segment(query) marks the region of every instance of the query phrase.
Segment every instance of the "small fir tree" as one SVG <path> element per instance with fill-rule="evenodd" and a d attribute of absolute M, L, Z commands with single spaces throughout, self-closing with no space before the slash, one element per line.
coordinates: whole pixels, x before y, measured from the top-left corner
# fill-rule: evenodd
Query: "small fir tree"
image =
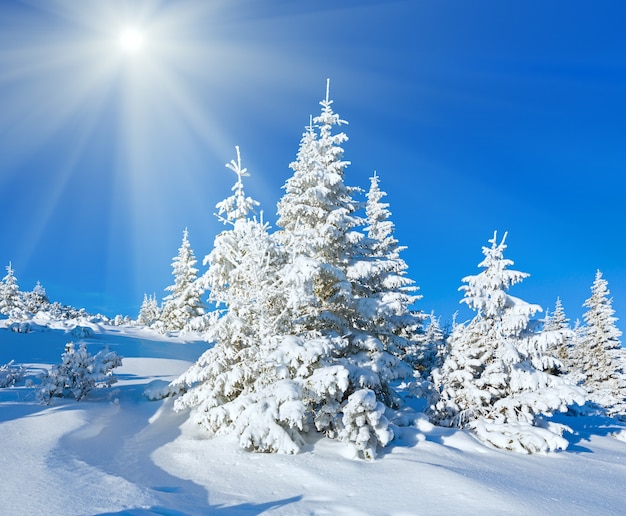
<path fill-rule="evenodd" d="M 576 371 L 588 393 L 588 398 L 592 403 L 605 409 L 609 415 L 626 415 L 626 357 L 619 338 L 622 334 L 615 324 L 617 320 L 612 307 L 612 300 L 609 296 L 608 282 L 603 278 L 602 273 L 598 270 L 591 290 L 592 294 L 585 302 L 583 306 L 589 310 L 583 315 L 585 323 L 580 340 L 574 351 L 574 358 Z"/>
<path fill-rule="evenodd" d="M 36 314 L 41 311 L 45 311 L 48 307 L 50 303 L 46 293 L 46 290 L 38 280 L 36 284 L 31 292 L 24 293 L 24 303 L 27 311 L 32 314 Z"/>
<path fill-rule="evenodd" d="M 560 298 L 556 299 L 554 311 L 551 314 L 546 311 L 543 330 L 545 334 L 549 337 L 549 352 L 558 359 L 560 363 L 555 365 L 554 369 L 550 370 L 554 374 L 567 374 L 571 369 L 571 357 L 573 342 L 576 334 L 570 328 L 570 322 L 566 315 Z"/>
<path fill-rule="evenodd" d="M 146 294 L 144 294 L 144 298 L 139 312 L 137 322 L 142 325 L 147 326 L 151 326 L 157 322 L 160 318 L 160 311 L 157 299 L 155 294 L 149 296 Z"/>
<path fill-rule="evenodd" d="M 579 350 L 585 337 L 586 328 L 583 322 L 577 318 L 574 323 L 572 331 L 572 340 L 568 358 L 566 362 L 566 369 L 567 373 L 576 384 L 583 384 L 585 376 L 582 373 L 582 368 L 577 364 L 578 360 Z"/>
<path fill-rule="evenodd" d="M 7 273 L 0 284 L 0 314 L 6 315 L 11 319 L 21 319 L 25 313 L 25 308 L 14 271 L 10 262 L 6 268 Z"/>
<path fill-rule="evenodd" d="M 204 308 L 201 299 L 205 291 L 198 280 L 198 269 L 194 267 L 197 262 L 188 239 L 188 230 L 184 229 L 182 243 L 177 256 L 172 261 L 172 273 L 175 279 L 174 285 L 169 286 L 165 289 L 172 293 L 165 297 L 163 307 L 159 319 L 162 323 L 165 330 L 183 330 L 191 320 L 204 314 Z"/>
<path fill-rule="evenodd" d="M 26 373 L 26 368 L 19 365 L 15 365 L 13 360 L 4 365 L 0 365 L 0 388 L 12 387 L 16 383 L 22 380 Z"/>
<path fill-rule="evenodd" d="M 68 342 L 60 364 L 53 367 L 44 374 L 38 392 L 39 400 L 49 405 L 53 397 L 73 397 L 78 401 L 82 399 L 94 389 L 110 386 L 118 380 L 111 374 L 113 369 L 122 365 L 122 359 L 116 353 L 105 348 L 94 356 L 88 352 L 85 343 L 81 343 L 77 350 L 73 342 Z"/>
<path fill-rule="evenodd" d="M 428 322 L 420 339 L 416 346 L 410 348 L 409 353 L 410 362 L 414 365 L 424 379 L 430 379 L 433 370 L 441 367 L 446 353 L 446 336 L 440 325 L 439 320 L 432 311 L 428 317 Z"/>
<path fill-rule="evenodd" d="M 530 319 L 541 308 L 509 295 L 507 289 L 525 279 L 529 274 L 507 269 L 513 262 L 503 257 L 505 236 L 498 244 L 495 232 L 490 247 L 483 247 L 484 260 L 478 266 L 485 268 L 480 274 L 463 278 L 464 302 L 478 314 L 466 325 L 457 325 L 449 340 L 449 353 L 441 368 L 433 373 L 436 394 L 430 412 L 434 422 L 444 426 L 453 426 L 470 429 L 478 438 L 497 447 L 528 453 L 565 448 L 568 442 L 561 437 L 564 427 L 547 423 L 541 416 L 550 416 L 556 411 L 565 411 L 571 403 L 584 404 L 584 391 L 563 378 L 545 372 L 557 365 L 557 359 L 546 354 L 549 343 L 547 335 L 537 330 L 538 322 Z"/>

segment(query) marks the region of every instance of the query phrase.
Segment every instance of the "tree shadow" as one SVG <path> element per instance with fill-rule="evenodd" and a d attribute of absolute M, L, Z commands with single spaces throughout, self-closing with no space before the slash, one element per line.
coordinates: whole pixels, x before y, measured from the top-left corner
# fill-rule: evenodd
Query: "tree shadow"
<path fill-rule="evenodd" d="M 13 400 L 4 396 L 0 397 L 0 406 L 1 407 L 0 423 L 3 423 L 29 417 L 35 417 L 39 414 L 45 411 L 49 411 L 51 407 L 36 400 L 36 395 L 33 389 L 29 388 L 22 393 L 17 392 L 19 388 L 11 388 L 11 395 L 17 395 Z"/>
<path fill-rule="evenodd" d="M 592 450 L 582 445 L 582 443 L 590 441 L 593 436 L 605 437 L 622 432 L 626 432 L 626 423 L 615 418 L 604 415 L 594 414 L 573 415 L 569 414 L 560 414 L 553 416 L 552 421 L 563 424 L 572 429 L 572 432 L 564 432 L 563 437 L 568 441 L 569 445 L 566 452 L 581 453 L 593 453 Z"/>
<path fill-rule="evenodd" d="M 567 449 L 551 453 L 594 453 L 591 449 L 585 446 L 585 442 L 589 442 L 594 436 L 605 437 L 622 433 L 626 436 L 626 421 L 598 413 L 590 413 L 578 414 L 567 413 L 553 415 L 548 421 L 563 425 L 572 430 L 563 432 L 563 437 L 568 443 Z M 474 437 L 470 431 L 457 428 L 440 427 L 429 423 L 426 415 L 413 413 L 413 422 L 407 426 L 403 425 L 399 427 L 400 435 L 391 442 L 384 448 L 378 450 L 378 458 L 393 453 L 394 448 L 419 446 L 420 442 L 426 441 L 435 443 L 443 446 L 450 447 L 450 439 L 454 437 L 462 439 L 468 442 L 475 441 L 475 446 L 483 446 L 489 449 L 497 449 L 487 445 Z"/>
<path fill-rule="evenodd" d="M 461 435 L 468 436 L 468 433 L 464 429 L 443 427 L 432 424 L 423 412 L 413 412 L 409 409 L 403 418 L 395 418 L 392 422 L 392 428 L 394 432 L 394 438 L 386 447 L 377 449 L 377 457 L 380 458 L 393 453 L 396 448 L 413 448 L 424 442 L 430 442 L 444 446 L 448 446 L 446 440 L 452 436 L 460 433 Z"/>
<path fill-rule="evenodd" d="M 238 516 L 240 515 L 253 516 L 259 515 L 267 511 L 279 508 L 294 503 L 301 501 L 303 497 L 301 495 L 294 497 L 262 503 L 245 503 L 226 506 L 222 505 L 216 506 L 207 506 L 201 510 L 203 515 L 211 515 Z M 149 508 L 140 508 L 114 512 L 100 513 L 96 516 L 117 516 L 121 515 L 128 516 L 146 516 L 150 515 L 169 516 L 190 516 L 198 514 L 197 510 L 192 513 L 160 506 L 156 506 Z"/>

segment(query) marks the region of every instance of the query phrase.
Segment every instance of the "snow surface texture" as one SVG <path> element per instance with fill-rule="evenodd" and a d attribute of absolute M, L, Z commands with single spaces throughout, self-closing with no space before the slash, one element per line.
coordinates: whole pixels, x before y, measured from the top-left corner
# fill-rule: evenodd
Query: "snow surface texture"
<path fill-rule="evenodd" d="M 311 435 L 298 455 L 259 454 L 242 451 L 233 435 L 211 439 L 183 413 L 173 412 L 171 399 L 151 401 L 143 394 L 146 389 L 157 390 L 187 369 L 206 348 L 206 343 L 166 337 L 156 332 L 128 327 L 105 327 L 92 324 L 86 338 L 77 338 L 76 331 L 63 325 L 22 334 L 2 327 L 0 321 L 0 363 L 27 367 L 26 377 L 14 386 L 0 390 L 0 513 L 4 516 L 31 514 L 61 515 L 120 514 L 140 515 L 269 514 L 361 515 L 366 514 L 623 514 L 626 477 L 626 425 L 610 418 L 557 416 L 556 421 L 572 428 L 575 433 L 563 435 L 570 442 L 566 451 L 540 455 L 523 455 L 489 448 L 464 430 L 433 426 L 420 413 L 421 407 L 416 400 L 402 411 L 409 426 L 395 427 L 394 439 L 372 462 L 358 459 L 353 445 Z M 54 399 L 49 407 L 38 402 L 29 382 L 38 383 L 37 375 L 58 363 L 67 342 L 85 343 L 92 354 L 107 346 L 123 358 L 123 366 L 115 369 L 119 382 L 110 388 L 93 390 L 84 400 Z"/>

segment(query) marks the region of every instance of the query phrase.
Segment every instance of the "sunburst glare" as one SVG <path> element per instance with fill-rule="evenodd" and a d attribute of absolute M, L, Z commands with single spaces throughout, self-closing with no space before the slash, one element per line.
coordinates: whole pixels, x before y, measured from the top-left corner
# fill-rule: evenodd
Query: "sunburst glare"
<path fill-rule="evenodd" d="M 144 49 L 145 43 L 145 37 L 143 31 L 135 27 L 127 27 L 121 31 L 118 40 L 119 48 L 125 53 L 131 55 L 137 55 Z"/>
<path fill-rule="evenodd" d="M 222 98 L 223 76 L 229 76 L 237 49 L 215 39 L 208 41 L 204 32 L 188 35 L 199 20 L 219 19 L 210 15 L 212 7 L 185 4 L 168 5 L 154 1 L 127 5 L 124 11 L 118 3 L 96 2 L 87 7 L 83 3 L 53 0 L 45 8 L 27 7 L 12 23 L 2 24 L 4 46 L 0 55 L 0 67 L 4 70 L 0 88 L 20 84 L 2 117 L 0 131 L 9 133 L 4 160 L 30 163 L 37 159 L 32 150 L 51 146 L 67 148 L 66 142 L 73 142 L 71 155 L 54 164 L 43 182 L 40 174 L 36 180 L 47 193 L 39 203 L 40 213 L 33 213 L 28 234 L 15 254 L 15 260 L 25 265 L 40 251 L 41 239 L 53 215 L 67 218 L 68 228 L 76 224 L 74 209 L 85 206 L 78 184 L 98 186 L 98 205 L 116 207 L 108 210 L 110 220 L 93 220 L 93 230 L 107 236 L 111 249 L 122 247 L 130 251 L 129 281 L 146 284 L 150 271 L 148 252 L 168 254 L 188 221 L 174 219 L 166 210 L 157 210 L 153 207 L 170 203 L 179 194 L 210 222 L 214 200 L 208 197 L 207 176 L 216 176 L 209 182 L 227 193 L 229 176 L 219 168 L 207 169 L 206 162 L 227 162 L 237 140 L 228 134 L 214 107 L 206 100 Z M 117 266 L 109 265 L 103 289 L 114 289 Z M 155 226 L 171 237 L 147 244 L 146 238 Z M 5 175 L 0 181 L 3 186 L 12 179 Z M 212 73 L 198 73 L 205 68 Z"/>
<path fill-rule="evenodd" d="M 259 145 L 259 131 L 273 131 L 296 146 L 300 128 L 305 126 L 308 114 L 293 107 L 305 97 L 311 103 L 329 71 L 311 55 L 304 61 L 300 49 L 279 44 L 290 32 L 296 33 L 297 13 L 261 12 L 253 1 L 236 7 L 227 0 L 166 2 L 161 0 L 77 2 L 73 0 L 48 0 L 45 5 L 27 1 L 4 13 L 0 23 L 0 91 L 3 95 L 0 130 L 5 137 L 0 161 L 11 164 L 0 177 L 0 186 L 8 191 L 24 181 L 24 171 L 32 175 L 29 208 L 22 210 L 20 239 L 10 257 L 25 270 L 42 253 L 55 255 L 50 264 L 66 261 L 65 248 L 83 234 L 100 235 L 109 251 L 96 253 L 96 247 L 82 246 L 70 258 L 86 270 L 109 253 L 104 266 L 100 265 L 92 291 L 116 292 L 134 284 L 138 300 L 146 288 L 158 288 L 153 278 L 169 272 L 167 264 L 184 228 L 189 225 L 191 242 L 198 238 L 201 256 L 221 227 L 212 216 L 215 204 L 230 191 L 231 178 L 223 166 L 232 159 L 235 145 L 241 145 L 245 165 L 253 172 L 246 186 L 271 217 L 277 193 L 270 184 L 277 176 L 272 169 L 263 170 L 254 163 L 268 157 L 267 149 Z M 286 174 L 291 154 L 281 155 L 282 174 Z M 290 117 L 266 116 L 278 110 Z M 49 271 L 39 269 L 36 273 L 44 280 Z"/>

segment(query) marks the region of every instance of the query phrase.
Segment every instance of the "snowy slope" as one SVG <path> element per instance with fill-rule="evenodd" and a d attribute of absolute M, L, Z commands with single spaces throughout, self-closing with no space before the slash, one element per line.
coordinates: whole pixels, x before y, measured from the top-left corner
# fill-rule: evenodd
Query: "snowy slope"
<path fill-rule="evenodd" d="M 164 514 L 169 515 L 226 514 L 479 514 L 623 514 L 626 500 L 626 442 L 613 436 L 626 428 L 615 420 L 585 417 L 560 419 L 574 429 L 567 452 L 529 456 L 489 449 L 462 431 L 434 427 L 418 415 L 415 425 L 403 429 L 400 436 L 372 463 L 356 459 L 348 445 L 313 436 L 304 452 L 295 456 L 247 453 L 228 437 L 209 439 L 186 421 L 186 414 L 171 411 L 172 400 L 148 401 L 142 391 L 153 381 L 167 382 L 185 370 L 206 349 L 206 342 L 169 339 L 151 331 L 128 327 L 104 327 L 92 325 L 91 334 L 81 339 L 81 332 L 69 333 L 62 327 L 22 334 L 0 327 L 0 365 L 12 360 L 29 368 L 28 379 L 37 383 L 36 373 L 58 362 L 67 341 L 85 341 L 94 354 L 106 344 L 124 358 L 124 366 L 114 370 L 120 381 L 109 389 L 98 390 L 82 401 L 56 399 L 49 407 L 36 402 L 34 390 L 21 381 L 18 386 L 0 390 L 0 515 Z"/>

